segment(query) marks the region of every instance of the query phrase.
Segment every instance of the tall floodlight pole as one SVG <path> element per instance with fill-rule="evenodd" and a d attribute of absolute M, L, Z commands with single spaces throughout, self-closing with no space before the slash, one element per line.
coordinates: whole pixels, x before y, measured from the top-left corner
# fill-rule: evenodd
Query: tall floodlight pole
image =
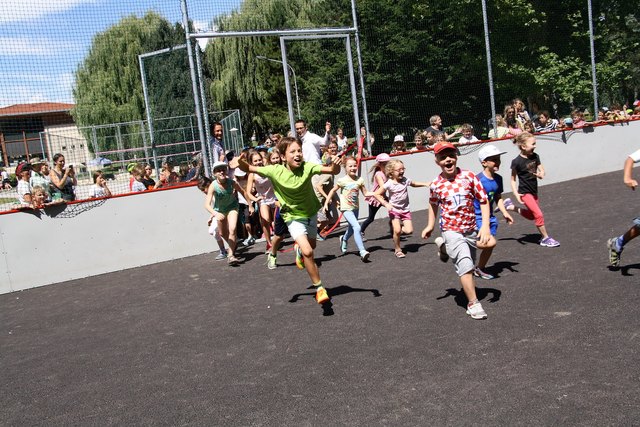
<path fill-rule="evenodd" d="M 497 129 L 496 118 L 495 99 L 493 78 L 492 71 L 492 64 L 490 44 L 489 35 L 488 20 L 487 15 L 486 0 L 482 0 L 482 7 L 484 27 L 485 45 L 486 50 L 487 68 L 489 89 L 490 93 L 491 113 L 491 120 L 493 124 L 493 129 L 496 130 Z"/>
<path fill-rule="evenodd" d="M 592 17 L 592 4 L 591 0 L 588 0 L 588 8 L 589 30 L 590 43 L 591 59 L 592 77 L 593 95 L 594 106 L 593 117 L 597 117 L 598 111 L 598 89 L 596 71 L 595 51 L 594 42 L 593 15 Z"/>
<path fill-rule="evenodd" d="M 366 105 L 365 86 L 361 52 L 358 25 L 357 20 L 355 0 L 351 0 L 353 27 L 355 30 L 355 36 L 356 50 L 358 61 L 358 70 L 361 89 L 362 106 L 366 136 L 367 148 L 370 155 L 372 154 L 369 128 L 367 104 Z M 355 122 L 355 127 L 356 139 L 358 135 L 360 124 Z"/>
<path fill-rule="evenodd" d="M 207 147 L 202 116 L 202 106 L 200 101 L 197 76 L 194 62 L 192 46 L 192 42 L 189 31 L 189 21 L 186 0 L 181 0 L 181 6 L 183 23 L 185 34 L 192 84 L 193 95 L 195 107 L 195 111 L 198 125 L 199 136 L 201 143 L 201 149 L 205 173 L 206 176 L 210 176 L 209 162 L 203 160 L 207 158 L 206 155 L 209 151 Z"/>
<path fill-rule="evenodd" d="M 287 63 L 286 65 L 291 72 L 293 76 L 294 84 L 294 88 L 296 100 L 297 114 L 297 118 L 300 120 L 301 116 L 299 104 L 299 100 L 297 82 L 296 74 L 294 69 L 291 65 Z M 270 58 L 260 55 L 255 58 L 261 60 L 269 61 L 281 64 L 284 66 L 284 62 L 280 60 Z"/>

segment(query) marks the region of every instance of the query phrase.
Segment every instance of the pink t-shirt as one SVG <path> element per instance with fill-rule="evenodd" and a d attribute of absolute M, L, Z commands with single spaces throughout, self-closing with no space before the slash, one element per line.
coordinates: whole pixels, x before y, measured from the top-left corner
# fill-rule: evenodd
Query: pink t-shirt
<path fill-rule="evenodd" d="M 383 187 L 387 190 L 389 197 L 389 202 L 392 206 L 395 211 L 403 212 L 409 210 L 409 203 L 408 188 L 412 182 L 409 178 L 403 177 L 401 181 L 397 182 L 390 180 L 386 181 Z"/>
<path fill-rule="evenodd" d="M 372 186 L 371 192 L 375 193 L 379 188 L 377 177 L 381 178 L 383 182 L 387 182 L 387 178 L 385 174 L 381 170 L 377 170 L 374 175 L 373 184 L 373 188 Z M 373 196 L 369 196 L 364 198 L 369 205 L 376 206 L 381 206 L 380 201 L 379 203 L 378 199 Z"/>

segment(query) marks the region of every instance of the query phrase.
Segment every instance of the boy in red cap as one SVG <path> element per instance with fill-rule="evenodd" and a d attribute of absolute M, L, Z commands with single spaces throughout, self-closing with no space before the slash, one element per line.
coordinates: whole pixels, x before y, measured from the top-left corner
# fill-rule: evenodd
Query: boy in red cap
<path fill-rule="evenodd" d="M 466 313 L 474 319 L 486 319 L 487 315 L 477 297 L 473 272 L 475 268 L 475 250 L 495 247 L 496 241 L 490 232 L 490 211 L 487 194 L 479 180 L 471 171 L 463 170 L 457 167 L 458 150 L 450 142 L 440 142 L 434 146 L 435 161 L 442 171 L 433 181 L 430 187 L 431 193 L 428 210 L 428 224 L 422 232 L 423 239 L 430 237 L 435 227 L 436 211 L 440 206 L 440 227 L 443 237 L 438 237 L 435 242 L 439 249 L 440 259 L 445 262 L 451 257 L 452 258 L 464 292 L 468 300 Z M 473 200 L 479 201 L 482 220 L 482 226 L 476 232 L 476 219 Z"/>

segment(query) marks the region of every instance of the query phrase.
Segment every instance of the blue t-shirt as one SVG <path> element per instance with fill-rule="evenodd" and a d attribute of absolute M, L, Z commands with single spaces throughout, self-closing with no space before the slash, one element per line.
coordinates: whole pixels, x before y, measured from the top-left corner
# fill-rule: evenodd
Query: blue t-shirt
<path fill-rule="evenodd" d="M 487 194 L 488 198 L 490 213 L 490 217 L 494 217 L 494 203 L 497 196 L 502 194 L 503 190 L 503 181 L 501 176 L 497 174 L 494 175 L 494 179 L 491 179 L 485 176 L 483 172 L 479 172 L 477 176 Z M 474 199 L 474 206 L 476 218 L 481 218 L 481 212 L 480 205 L 477 199 Z"/>

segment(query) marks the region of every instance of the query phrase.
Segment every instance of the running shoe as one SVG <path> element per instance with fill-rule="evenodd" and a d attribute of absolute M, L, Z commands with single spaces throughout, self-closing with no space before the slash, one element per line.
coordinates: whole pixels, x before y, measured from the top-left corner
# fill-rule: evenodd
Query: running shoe
<path fill-rule="evenodd" d="M 449 256 L 446 251 L 446 247 L 444 239 L 441 237 L 437 237 L 434 241 L 438 249 L 438 254 L 439 258 L 442 262 L 446 262 L 449 260 Z"/>
<path fill-rule="evenodd" d="M 325 241 L 325 238 L 320 234 L 322 233 L 318 232 L 316 238 L 317 241 Z"/>
<path fill-rule="evenodd" d="M 361 252 L 360 255 L 362 262 L 367 262 L 369 260 L 370 254 L 369 252 L 365 250 L 366 251 Z"/>
<path fill-rule="evenodd" d="M 556 247 L 560 246 L 560 243 L 551 237 L 549 235 L 549 237 L 542 239 L 539 244 L 544 247 Z"/>
<path fill-rule="evenodd" d="M 221 251 L 215 258 L 216 261 L 227 259 L 227 255 L 226 251 L 224 252 Z"/>
<path fill-rule="evenodd" d="M 267 255 L 267 268 L 271 270 L 276 269 L 277 265 L 277 257 L 270 253 L 268 254 Z"/>
<path fill-rule="evenodd" d="M 341 235 L 339 241 L 340 239 L 340 249 L 343 254 L 345 254 L 347 251 L 347 242 L 348 241 L 344 240 L 344 235 Z"/>
<path fill-rule="evenodd" d="M 318 286 L 316 292 L 316 297 L 315 297 L 318 304 L 322 304 L 326 302 L 330 299 L 326 290 L 323 286 Z"/>
<path fill-rule="evenodd" d="M 304 260 L 303 256 L 298 244 L 296 242 L 294 245 L 294 249 L 296 257 L 296 266 L 301 270 L 305 269 Z"/>
<path fill-rule="evenodd" d="M 515 206 L 511 199 L 510 198 L 506 198 L 503 203 L 506 210 L 510 211 L 514 211 L 515 210 Z"/>
<path fill-rule="evenodd" d="M 472 318 L 478 320 L 482 320 L 487 319 L 487 315 L 482 306 L 480 302 L 477 302 L 467 307 L 466 314 L 467 314 Z"/>
<path fill-rule="evenodd" d="M 491 280 L 495 278 L 496 277 L 492 275 L 483 270 L 476 266 L 472 274 L 476 277 L 478 277 L 485 280 Z"/>
<path fill-rule="evenodd" d="M 618 238 L 613 237 L 607 241 L 607 246 L 609 250 L 609 264 L 614 267 L 618 267 L 620 265 L 622 249 L 618 246 Z"/>

